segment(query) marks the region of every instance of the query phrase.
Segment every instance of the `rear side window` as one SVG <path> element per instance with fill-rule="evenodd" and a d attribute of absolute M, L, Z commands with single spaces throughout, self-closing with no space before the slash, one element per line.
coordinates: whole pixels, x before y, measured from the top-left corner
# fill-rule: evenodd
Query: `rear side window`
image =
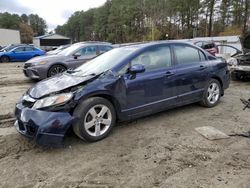
<path fill-rule="evenodd" d="M 16 52 L 21 52 L 25 51 L 25 47 L 19 47 L 14 50 Z"/>
<path fill-rule="evenodd" d="M 35 50 L 31 47 L 25 47 L 25 51 L 32 51 Z"/>
<path fill-rule="evenodd" d="M 175 53 L 178 64 L 188 64 L 198 62 L 200 62 L 202 58 L 200 58 L 200 54 L 199 50 L 196 49 L 189 46 L 183 45 L 178 45 L 174 46 Z M 205 58 L 204 56 L 203 58 Z"/>
<path fill-rule="evenodd" d="M 155 70 L 169 67 L 172 63 L 171 62 L 171 53 L 169 45 L 164 47 L 160 47 L 144 52 L 135 58 L 131 61 L 131 65 L 140 64 L 144 65 L 147 73 L 148 72 Z"/>
<path fill-rule="evenodd" d="M 105 46 L 101 45 L 103 46 L 99 46 L 99 51 L 100 53 L 104 53 L 112 49 L 113 48 L 109 46 Z"/>

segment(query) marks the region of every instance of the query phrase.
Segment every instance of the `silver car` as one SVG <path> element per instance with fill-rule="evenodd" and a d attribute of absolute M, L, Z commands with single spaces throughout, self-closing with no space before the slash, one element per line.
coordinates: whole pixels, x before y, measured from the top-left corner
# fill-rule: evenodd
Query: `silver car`
<path fill-rule="evenodd" d="M 81 43 L 76 43 L 58 53 L 58 54 L 39 57 L 34 58 L 26 62 L 25 62 L 24 66 L 23 71 L 26 77 L 33 79 L 41 80 L 55 75 L 63 72 L 67 70 L 68 69 L 74 69 L 78 67 L 84 63 L 107 51 L 111 50 L 113 48 L 111 44 L 110 43 L 102 42 L 79 42 Z"/>

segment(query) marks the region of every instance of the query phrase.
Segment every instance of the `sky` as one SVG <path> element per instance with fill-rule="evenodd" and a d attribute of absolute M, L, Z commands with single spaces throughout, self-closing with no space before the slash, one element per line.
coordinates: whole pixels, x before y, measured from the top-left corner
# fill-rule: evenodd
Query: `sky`
<path fill-rule="evenodd" d="M 15 13 L 20 15 L 24 13 L 27 14 L 37 14 L 41 17 L 46 21 L 48 27 L 48 31 L 54 30 L 56 26 L 64 24 L 67 20 L 75 11 L 88 10 L 88 9 L 98 7 L 104 4 L 106 0 L 0 0 L 0 12 L 4 12 Z"/>

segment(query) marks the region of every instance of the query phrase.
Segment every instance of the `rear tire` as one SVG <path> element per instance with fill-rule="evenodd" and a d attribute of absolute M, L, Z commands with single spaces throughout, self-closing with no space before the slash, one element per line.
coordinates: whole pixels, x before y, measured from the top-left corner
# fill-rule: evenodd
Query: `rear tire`
<path fill-rule="evenodd" d="M 211 79 L 208 83 L 203 94 L 203 98 L 201 102 L 199 103 L 203 106 L 210 108 L 216 106 L 219 102 L 220 98 L 222 94 L 222 87 L 219 81 L 215 79 Z"/>
<path fill-rule="evenodd" d="M 48 73 L 47 76 L 50 77 L 54 76 L 65 71 L 66 71 L 66 67 L 62 65 L 59 64 L 51 66 L 49 70 L 48 69 Z"/>
<path fill-rule="evenodd" d="M 73 125 L 73 130 L 76 135 L 83 140 L 89 142 L 95 142 L 101 140 L 109 135 L 116 121 L 116 115 L 115 110 L 112 104 L 107 100 L 103 98 L 99 97 L 95 97 L 87 99 L 78 105 L 74 111 L 73 115 L 78 118 L 77 122 Z"/>
<path fill-rule="evenodd" d="M 9 62 L 10 60 L 11 59 L 7 56 L 2 56 L 1 58 L 1 62 L 5 63 L 3 62 Z"/>

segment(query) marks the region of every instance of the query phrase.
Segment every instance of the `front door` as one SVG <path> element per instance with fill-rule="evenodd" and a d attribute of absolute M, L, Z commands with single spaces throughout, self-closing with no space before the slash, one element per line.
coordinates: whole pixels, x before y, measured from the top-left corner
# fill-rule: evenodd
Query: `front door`
<path fill-rule="evenodd" d="M 83 64 L 84 63 L 92 59 L 97 56 L 97 51 L 96 46 L 86 46 L 88 47 L 84 47 L 80 49 L 76 52 L 75 53 L 75 54 L 79 54 L 81 56 L 74 56 L 74 55 L 67 61 L 71 62 L 67 65 L 69 65 L 69 68 L 76 68 Z"/>
<path fill-rule="evenodd" d="M 176 97 L 174 68 L 172 64 L 172 59 L 171 50 L 169 46 L 165 45 L 166 46 L 155 47 L 148 50 L 142 53 L 136 57 L 131 60 L 130 65 L 131 66 L 138 64 L 144 65 L 145 69 L 145 73 L 138 73 L 135 78 L 131 78 L 131 75 L 128 73 L 124 75 L 125 84 L 126 90 L 126 106 L 123 111 L 130 115 L 134 117 L 139 117 L 148 114 L 152 113 L 152 111 L 159 111 L 168 107 L 175 104 Z"/>

